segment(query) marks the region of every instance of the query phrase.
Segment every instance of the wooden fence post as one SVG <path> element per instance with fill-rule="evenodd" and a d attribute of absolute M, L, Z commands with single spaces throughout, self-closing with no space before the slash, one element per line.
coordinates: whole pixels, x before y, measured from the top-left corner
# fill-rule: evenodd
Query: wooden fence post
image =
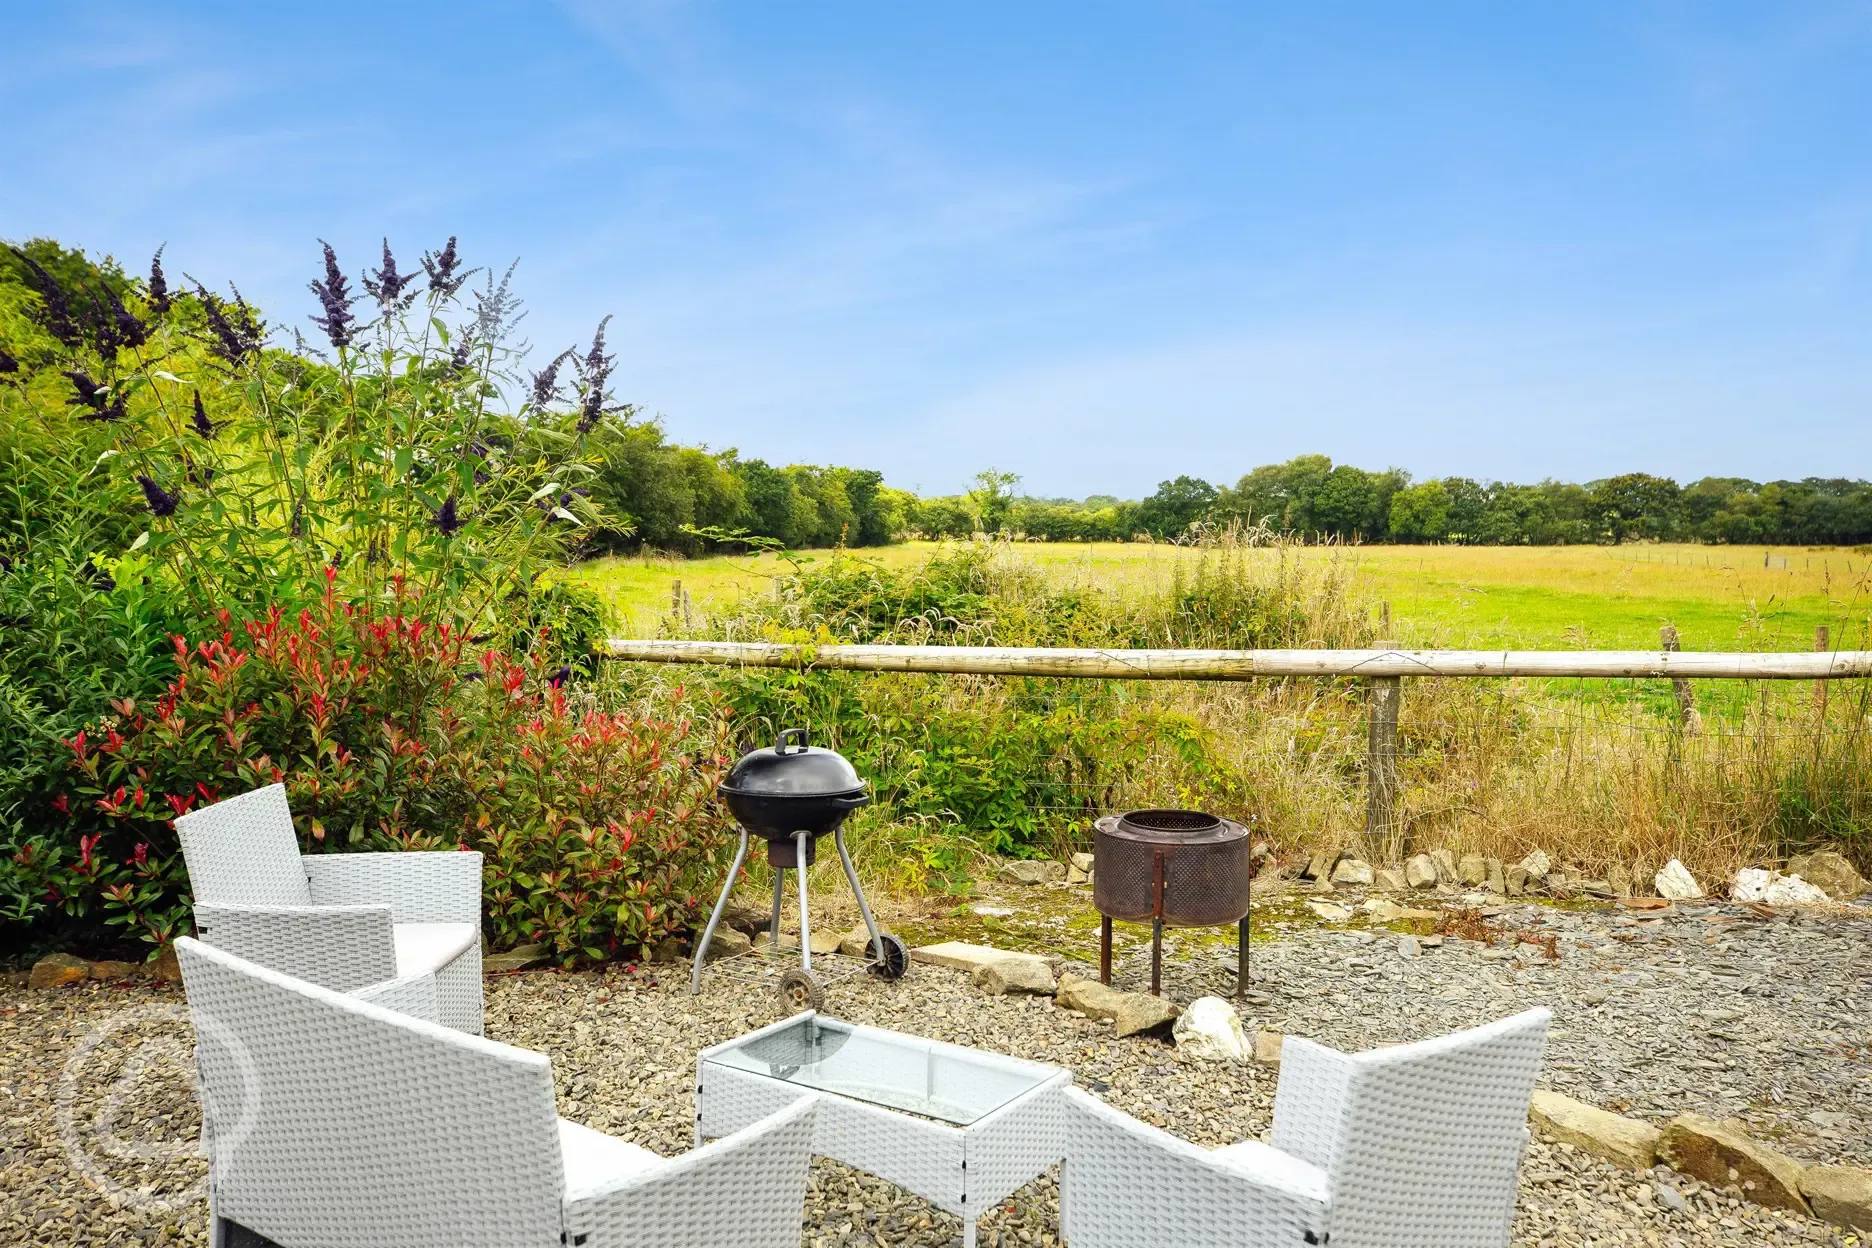
<path fill-rule="evenodd" d="M 1817 715 L 1824 721 L 1828 694 L 1828 681 L 1820 680 L 1814 683 L 1813 698 L 1814 708 Z M 1830 650 L 1830 633 L 1829 626 L 1823 624 L 1816 626 L 1813 649 L 1817 652 L 1826 652 Z"/>
<path fill-rule="evenodd" d="M 1403 855 L 1404 848 L 1397 807 L 1399 789 L 1397 752 L 1399 711 L 1401 698 L 1401 678 L 1396 676 L 1368 677 L 1368 754 L 1366 836 L 1368 851 L 1375 863 L 1383 863 Z M 1395 639 L 1381 639 L 1373 643 L 1375 649 L 1390 650 L 1399 648 Z"/>
<path fill-rule="evenodd" d="M 672 614 L 680 614 L 684 595 L 681 579 L 673 579 L 671 590 L 671 608 Z"/>
<path fill-rule="evenodd" d="M 1699 721 L 1694 694 L 1687 679 L 1673 678 L 1672 683 L 1681 726 L 1687 732 L 1695 732 Z M 1665 625 L 1660 628 L 1660 647 L 1667 652 L 1680 652 L 1680 642 L 1677 630 L 1674 625 Z"/>

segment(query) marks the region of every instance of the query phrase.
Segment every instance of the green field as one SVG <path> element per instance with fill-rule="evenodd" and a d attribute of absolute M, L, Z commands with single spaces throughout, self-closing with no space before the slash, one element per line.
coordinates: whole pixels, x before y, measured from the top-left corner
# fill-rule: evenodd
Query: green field
<path fill-rule="evenodd" d="M 1655 648 L 1662 624 L 1676 625 L 1686 649 L 1734 650 L 1809 649 L 1819 625 L 1828 625 L 1835 648 L 1863 645 L 1872 601 L 1872 556 L 1857 549 L 1629 545 L 1616 547 L 1318 547 L 1254 552 L 1250 557 L 1349 560 L 1370 597 L 1390 604 L 1394 632 L 1408 645 L 1455 648 L 1597 649 Z M 765 592 L 790 566 L 772 556 L 722 556 L 693 560 L 635 556 L 597 560 L 576 566 L 570 577 L 598 591 L 612 609 L 619 632 L 652 636 L 671 610 L 672 582 L 681 581 L 696 611 L 706 613 L 748 592 Z M 1168 583 L 1176 561 L 1196 557 L 1190 549 L 1148 544 L 1035 544 L 1012 546 L 1014 556 L 1031 560 L 1059 579 L 1146 590 Z M 915 564 L 940 548 L 934 543 L 910 543 L 853 553 L 892 568 Z M 832 558 L 831 552 L 808 552 L 811 558 Z"/>

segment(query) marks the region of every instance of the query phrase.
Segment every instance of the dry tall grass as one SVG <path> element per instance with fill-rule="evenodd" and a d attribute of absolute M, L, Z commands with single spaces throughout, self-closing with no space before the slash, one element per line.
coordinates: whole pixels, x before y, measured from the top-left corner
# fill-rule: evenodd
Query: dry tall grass
<path fill-rule="evenodd" d="M 1138 805 L 1191 804 L 1249 820 L 1280 848 L 1298 853 L 1339 845 L 1394 863 L 1407 853 L 1442 847 L 1516 860 L 1537 846 L 1583 874 L 1647 886 L 1653 872 L 1675 856 L 1708 881 L 1824 843 L 1867 863 L 1872 805 L 1867 683 L 1835 682 L 1822 705 L 1810 684 L 1706 682 L 1697 690 L 1705 711 L 1694 729 L 1679 724 L 1667 682 L 1573 682 L 1418 678 L 1405 681 L 1401 716 L 1402 836 L 1392 845 L 1365 844 L 1365 689 L 1356 679 L 1290 679 L 1242 684 L 1086 682 L 956 676 L 825 674 L 820 680 L 874 757 L 880 783 L 923 768 L 934 742 L 980 752 L 996 749 L 991 729 L 1036 717 L 1080 717 L 1061 745 L 1013 779 L 1046 808 L 1044 839 L 1054 853 L 1085 845 L 1095 814 Z M 1359 647 L 1377 634 L 1376 596 L 1357 551 L 1294 550 L 1257 533 L 1224 534 L 1175 561 L 1165 584 L 1149 593 L 1065 575 L 1040 576 L 1014 551 L 991 552 L 968 583 L 980 616 L 955 622 L 947 637 L 979 644 Z M 860 625 L 880 640 L 880 607 L 904 587 L 862 573 L 803 580 L 748 601 L 724 619 L 696 621 L 696 632 L 853 640 Z M 866 858 L 899 888 L 914 890 L 929 878 L 911 867 L 935 836 L 980 841 L 985 830 L 925 808 L 916 816 L 886 807 L 868 827 Z M 942 641 L 926 611 L 896 631 Z"/>

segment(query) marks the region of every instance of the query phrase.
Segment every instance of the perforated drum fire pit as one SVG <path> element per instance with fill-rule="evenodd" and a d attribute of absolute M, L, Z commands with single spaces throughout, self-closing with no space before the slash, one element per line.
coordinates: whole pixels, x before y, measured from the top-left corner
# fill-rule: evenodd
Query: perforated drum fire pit
<path fill-rule="evenodd" d="M 1252 859 L 1248 829 L 1240 824 L 1198 811 L 1151 809 L 1100 818 L 1095 825 L 1093 897 L 1101 916 L 1101 981 L 1110 984 L 1113 920 L 1152 923 L 1151 994 L 1161 993 L 1162 928 L 1238 924 L 1238 996 L 1245 991 L 1249 976 L 1249 900 Z"/>

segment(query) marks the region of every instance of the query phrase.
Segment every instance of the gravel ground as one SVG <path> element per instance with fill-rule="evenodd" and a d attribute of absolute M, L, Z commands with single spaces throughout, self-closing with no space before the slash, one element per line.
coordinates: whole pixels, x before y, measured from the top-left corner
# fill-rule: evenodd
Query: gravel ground
<path fill-rule="evenodd" d="M 1248 1020 L 1350 1049 L 1421 1038 L 1546 1002 L 1556 1011 L 1544 1083 L 1599 1105 L 1658 1120 L 1685 1110 L 1743 1119 L 1755 1133 L 1803 1160 L 1872 1165 L 1872 917 L 1754 917 L 1738 907 L 1680 907 L 1664 916 L 1510 907 L 1491 922 L 1557 938 L 1557 962 L 1527 943 L 1513 951 L 1452 939 L 1414 959 L 1401 952 L 1396 933 L 1295 924 L 1257 949 Z M 199 1123 L 187 1073 L 188 1030 L 177 988 L 134 984 L 34 991 L 9 983 L 0 996 L 0 1244 L 202 1244 L 201 1162 L 191 1149 Z M 693 1071 L 696 1050 L 779 1017 L 769 998 L 714 975 L 698 999 L 675 967 L 587 973 L 529 972 L 489 981 L 487 1033 L 553 1055 L 563 1115 L 671 1155 L 690 1145 Z M 1269 1127 L 1276 1069 L 1188 1063 L 1163 1039 L 1114 1040 L 1108 1027 L 1031 998 L 981 996 L 961 973 L 921 965 L 897 985 L 857 978 L 830 989 L 828 1013 L 1064 1065 L 1116 1106 L 1206 1146 L 1259 1135 Z M 1524 1163 L 1515 1245 L 1853 1245 L 1859 1241 L 1817 1221 L 1759 1208 L 1665 1171 L 1641 1177 L 1537 1139 Z M 812 1246 L 957 1244 L 960 1223 L 901 1191 L 837 1164 L 816 1162 L 802 1243 Z M 1057 1243 L 1057 1188 L 1047 1175 L 983 1220 L 985 1245 Z M 1190 937 L 1171 948 L 1165 990 L 1176 999 L 1232 990 L 1233 950 Z M 1120 961 L 1119 986 L 1141 986 L 1147 956 L 1133 944 Z M 1294 911 L 1274 900 L 1267 927 Z"/>

